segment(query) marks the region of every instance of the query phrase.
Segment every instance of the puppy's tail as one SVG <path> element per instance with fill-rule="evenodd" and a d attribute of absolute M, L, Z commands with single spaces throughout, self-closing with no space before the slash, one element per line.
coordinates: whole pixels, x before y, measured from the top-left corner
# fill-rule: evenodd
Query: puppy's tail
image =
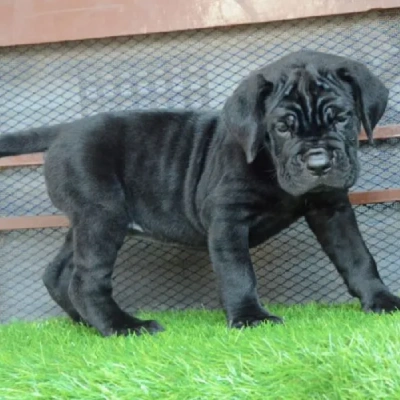
<path fill-rule="evenodd" d="M 62 124 L 37 128 L 30 129 L 14 133 L 0 134 L 0 157 L 2 157 L 40 152 L 46 151 L 57 137 L 61 130 Z"/>

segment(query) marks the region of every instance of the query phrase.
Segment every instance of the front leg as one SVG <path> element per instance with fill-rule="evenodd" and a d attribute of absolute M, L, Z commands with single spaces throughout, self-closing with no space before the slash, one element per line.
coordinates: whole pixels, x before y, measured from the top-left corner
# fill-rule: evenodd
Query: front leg
<path fill-rule="evenodd" d="M 306 219 L 310 227 L 316 236 L 324 251 L 329 257 L 343 278 L 350 294 L 360 299 L 364 311 L 381 312 L 390 312 L 400 309 L 400 298 L 390 293 L 389 289 L 385 286 L 378 272 L 375 261 L 368 250 L 359 230 L 355 215 L 346 193 L 337 196 L 328 198 L 317 197 L 309 200 Z"/>
<path fill-rule="evenodd" d="M 249 232 L 248 227 L 230 222 L 223 218 L 216 218 L 213 222 L 209 234 L 208 241 L 211 260 L 219 282 L 222 302 L 227 316 L 229 326 L 237 328 L 248 326 L 255 326 L 264 321 L 268 321 L 276 323 L 282 323 L 282 319 L 271 314 L 261 306 L 256 289 L 256 278 L 251 260 L 249 249 Z"/>

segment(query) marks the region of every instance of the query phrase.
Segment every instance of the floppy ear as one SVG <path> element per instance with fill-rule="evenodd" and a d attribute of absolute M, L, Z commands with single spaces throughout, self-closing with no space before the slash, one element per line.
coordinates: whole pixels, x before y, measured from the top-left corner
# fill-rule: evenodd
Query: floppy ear
<path fill-rule="evenodd" d="M 371 144 L 373 143 L 373 130 L 381 118 L 387 106 L 389 91 L 385 86 L 368 68 L 361 64 L 356 62 L 350 62 L 345 66 L 341 67 L 337 71 L 339 77 L 350 84 L 352 89 L 364 129 Z"/>
<path fill-rule="evenodd" d="M 261 73 L 253 74 L 242 82 L 227 100 L 222 111 L 222 118 L 225 123 L 228 133 L 234 137 L 244 150 L 246 157 L 247 163 L 252 163 L 256 157 L 258 150 L 263 138 L 264 133 L 261 128 L 260 123 L 265 111 L 265 97 L 272 92 L 273 86 L 271 82 L 265 80 Z"/>

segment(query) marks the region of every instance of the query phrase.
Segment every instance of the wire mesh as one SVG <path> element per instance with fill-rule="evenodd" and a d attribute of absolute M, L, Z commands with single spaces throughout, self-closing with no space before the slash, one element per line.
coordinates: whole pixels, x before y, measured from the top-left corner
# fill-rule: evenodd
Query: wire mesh
<path fill-rule="evenodd" d="M 382 79 L 390 90 L 389 104 L 381 124 L 400 124 L 400 10 L 355 15 L 291 21 L 218 29 L 29 46 L 0 48 L 0 133 L 12 132 L 29 127 L 66 121 L 103 111 L 139 108 L 206 108 L 219 109 L 242 77 L 251 71 L 289 52 L 307 48 L 352 57 L 365 63 Z M 127 309 L 162 309 L 197 307 L 218 307 L 218 299 L 207 253 L 158 244 L 130 237 L 120 253 L 114 279 L 115 294 L 119 302 Z M 338 275 L 319 247 L 303 220 L 253 251 L 262 299 L 287 304 L 311 301 L 341 302 L 350 299 Z M 0 322 L 14 318 L 33 319 L 59 314 L 59 310 L 49 298 L 40 280 L 44 268 L 60 247 L 65 230 L 61 229 L 0 232 Z M 400 291 L 400 213 L 399 202 L 356 207 L 361 229 L 378 263 L 382 275 L 394 291 Z M 48 214 L 58 214 L 46 195 L 41 167 L 24 167 L 0 170 L 0 217 Z M 360 151 L 362 175 L 354 190 L 400 188 L 398 165 L 400 153 L 400 139 L 379 141 L 375 147 L 362 145 Z"/>

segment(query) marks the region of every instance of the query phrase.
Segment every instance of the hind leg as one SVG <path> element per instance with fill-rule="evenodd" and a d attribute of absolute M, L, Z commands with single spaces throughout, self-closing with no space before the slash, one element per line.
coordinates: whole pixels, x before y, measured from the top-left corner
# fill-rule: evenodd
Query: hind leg
<path fill-rule="evenodd" d="M 53 261 L 47 266 L 42 278 L 48 292 L 52 298 L 71 318 L 74 322 L 84 322 L 80 315 L 71 302 L 68 293 L 68 289 L 73 271 L 74 266 L 73 261 L 73 232 L 71 228 L 67 233 L 65 238 L 65 242 Z"/>
<path fill-rule="evenodd" d="M 96 328 L 104 336 L 150 333 L 154 333 L 164 330 L 156 321 L 138 319 L 123 311 L 115 301 L 112 295 L 112 282 L 111 278 L 118 251 L 122 245 L 127 230 L 128 222 L 123 208 L 118 208 L 117 202 L 112 209 L 105 209 L 88 205 L 80 210 L 79 218 L 73 218 L 73 261 L 74 267 L 68 291 L 69 297 L 81 316 L 92 326 Z"/>

